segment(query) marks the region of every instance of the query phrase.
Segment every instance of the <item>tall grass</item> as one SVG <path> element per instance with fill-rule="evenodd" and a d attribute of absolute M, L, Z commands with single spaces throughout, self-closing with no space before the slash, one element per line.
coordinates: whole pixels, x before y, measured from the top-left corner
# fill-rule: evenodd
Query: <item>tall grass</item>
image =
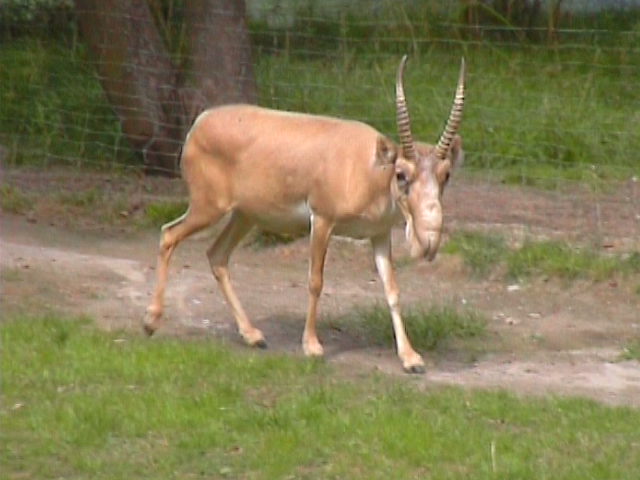
<path fill-rule="evenodd" d="M 556 188 L 570 180 L 598 185 L 604 180 L 629 178 L 640 170 L 638 159 L 629 153 L 640 147 L 640 135 L 628 122 L 639 115 L 634 100 L 638 93 L 631 87 L 634 70 L 621 64 L 597 68 L 593 66 L 614 61 L 605 54 L 583 49 L 550 52 L 535 46 L 498 48 L 460 44 L 460 48 L 453 50 L 432 46 L 428 51 L 412 57 L 405 80 L 412 116 L 415 136 L 429 142 L 436 141 L 449 110 L 461 55 L 466 55 L 469 73 L 467 99 L 462 133 L 467 153 L 465 169 L 488 172 L 508 182 Z M 343 63 L 340 58 L 308 60 L 270 56 L 258 58 L 258 68 L 263 102 L 280 108 L 324 113 L 364 120 L 394 137 L 393 82 L 398 56 L 352 56 Z"/>
<path fill-rule="evenodd" d="M 82 45 L 76 43 L 70 45 L 58 39 L 45 40 L 23 38 L 0 44 L 0 85 L 0 143 L 8 148 L 7 163 L 12 164 L 44 165 L 55 163 L 104 168 L 115 165 L 134 162 L 134 156 L 122 135 L 119 122 L 105 96 Z"/>
<path fill-rule="evenodd" d="M 0 470 L 6 478 L 87 478 L 98 479 L 239 478 L 372 479 L 405 478 L 489 479 L 500 478 L 581 480 L 585 478 L 611 478 L 635 480 L 640 469 L 640 451 L 636 441 L 640 418 L 634 408 L 610 408 L 582 399 L 521 399 L 505 393 L 432 388 L 421 393 L 403 380 L 374 376 L 344 377 L 325 364 L 278 355 L 228 349 L 214 340 L 147 339 L 124 332 L 97 332 L 86 318 L 77 320 L 51 315 L 42 317 L 16 317 L 0 321 L 3 375 L 0 413 L 2 417 Z"/>
<path fill-rule="evenodd" d="M 606 181 L 628 179 L 640 171 L 640 159 L 631 153 L 640 150 L 640 134 L 634 126 L 640 120 L 636 77 L 640 61 L 639 34 L 636 30 L 567 32 L 563 41 L 549 44 L 527 41 L 502 41 L 499 36 L 490 41 L 475 38 L 473 34 L 456 36 L 454 25 L 436 22 L 416 5 L 417 12 L 394 9 L 394 18 L 383 21 L 372 13 L 328 18 L 299 15 L 296 23 L 279 27 L 253 22 L 252 27 L 260 103 L 269 107 L 341 116 L 365 121 L 395 137 L 393 82 L 400 54 L 412 53 L 405 81 L 416 137 L 431 142 L 437 139 L 449 110 L 461 55 L 466 57 L 468 68 L 468 93 L 462 132 L 467 153 L 466 168 L 507 182 L 557 188 L 570 181 L 600 186 Z M 0 44 L 0 83 L 0 141 L 10 148 L 10 163 L 41 163 L 61 161 L 85 165 L 133 164 L 139 161 L 123 139 L 118 121 L 107 102 L 81 44 L 57 39 L 43 40 L 24 38 Z"/>

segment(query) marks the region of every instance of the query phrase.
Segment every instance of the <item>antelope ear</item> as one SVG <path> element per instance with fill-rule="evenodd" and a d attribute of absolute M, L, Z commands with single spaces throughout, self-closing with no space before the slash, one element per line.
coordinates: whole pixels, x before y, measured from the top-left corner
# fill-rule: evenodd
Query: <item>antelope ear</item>
<path fill-rule="evenodd" d="M 452 167 L 453 169 L 461 167 L 464 162 L 464 152 L 462 148 L 462 140 L 461 136 L 456 134 L 453 139 L 450 149 L 450 156 Z"/>
<path fill-rule="evenodd" d="M 375 157 L 375 166 L 386 166 L 395 164 L 396 160 L 398 156 L 397 148 L 395 144 L 385 137 L 379 136 L 377 140 L 376 150 Z"/>

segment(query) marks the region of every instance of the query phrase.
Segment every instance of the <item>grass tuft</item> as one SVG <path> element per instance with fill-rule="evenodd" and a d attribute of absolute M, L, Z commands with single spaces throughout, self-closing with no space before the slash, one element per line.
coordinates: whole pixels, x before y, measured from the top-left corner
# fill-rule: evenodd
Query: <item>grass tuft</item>
<path fill-rule="evenodd" d="M 443 247 L 443 252 L 462 256 L 464 263 L 476 277 L 484 278 L 496 271 L 499 267 L 504 266 L 506 280 L 521 280 L 538 276 L 545 276 L 569 280 L 584 278 L 596 281 L 603 281 L 618 275 L 636 275 L 640 273 L 640 252 L 632 252 L 621 254 L 604 254 L 588 248 L 577 248 L 563 242 L 550 240 L 542 241 L 527 240 L 521 247 L 510 249 L 503 238 L 496 235 L 462 231 L 454 233 Z"/>
<path fill-rule="evenodd" d="M 623 350 L 622 356 L 621 356 L 623 360 L 636 360 L 640 361 L 640 338 L 638 338 L 628 344 Z"/>
<path fill-rule="evenodd" d="M 512 279 L 521 279 L 538 275 L 545 275 L 570 280 L 578 278 L 586 278 L 596 281 L 602 281 L 610 278 L 617 274 L 633 274 L 640 273 L 640 263 L 638 259 L 640 255 L 636 252 L 632 253 L 627 256 L 617 255 L 603 255 L 589 249 L 582 249 L 574 248 L 565 243 L 554 241 L 533 242 L 528 241 L 520 249 L 510 252 L 506 260 L 507 264 L 507 276 Z"/>
<path fill-rule="evenodd" d="M 2 210 L 9 213 L 20 214 L 24 213 L 31 209 L 33 205 L 33 201 L 19 189 L 10 185 L 2 185 L 0 188 L 0 206 Z"/>
<path fill-rule="evenodd" d="M 480 233 L 467 231 L 454 234 L 443 247 L 444 253 L 461 255 L 465 264 L 471 271 L 474 276 L 479 277 L 486 277 L 493 269 L 498 262 L 507 255 L 507 247 L 504 238 L 498 235 Z"/>
<path fill-rule="evenodd" d="M 86 209 L 95 207 L 97 205 L 105 201 L 105 194 L 99 189 L 94 187 L 83 191 L 72 191 L 61 193 L 59 195 L 59 201 L 64 205 Z"/>
<path fill-rule="evenodd" d="M 487 321 L 481 314 L 470 310 L 460 311 L 452 306 L 432 306 L 428 308 L 419 307 L 409 308 L 403 311 L 402 315 L 408 335 L 414 347 L 420 350 L 433 351 L 454 339 L 467 339 L 481 336 L 485 333 Z M 328 320 L 329 324 L 363 338 L 374 344 L 387 346 L 393 344 L 394 338 L 390 315 L 387 306 L 379 303 L 372 306 L 358 307 L 342 316 Z"/>

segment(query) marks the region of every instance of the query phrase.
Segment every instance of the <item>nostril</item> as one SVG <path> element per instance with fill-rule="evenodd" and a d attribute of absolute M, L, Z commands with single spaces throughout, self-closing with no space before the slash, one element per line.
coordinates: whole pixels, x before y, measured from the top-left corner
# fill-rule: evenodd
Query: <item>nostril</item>
<path fill-rule="evenodd" d="M 440 205 L 436 202 L 428 202 L 430 203 L 426 204 L 423 211 L 425 215 L 425 217 L 432 219 L 436 219 L 436 218 L 440 217 L 441 209 Z"/>
<path fill-rule="evenodd" d="M 424 247 L 423 256 L 424 258 L 428 258 L 429 255 L 431 250 L 431 244 L 429 240 Z"/>

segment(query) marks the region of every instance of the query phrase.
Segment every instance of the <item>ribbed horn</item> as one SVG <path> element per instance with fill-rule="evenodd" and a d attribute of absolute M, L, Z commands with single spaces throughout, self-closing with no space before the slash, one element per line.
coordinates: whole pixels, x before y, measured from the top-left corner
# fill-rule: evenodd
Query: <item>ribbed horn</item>
<path fill-rule="evenodd" d="M 444 130 L 436 146 L 436 155 L 439 159 L 444 160 L 454 137 L 458 130 L 461 122 L 464 103 L 465 75 L 465 62 L 463 57 L 462 59 L 458 83 L 452 108 Z"/>
<path fill-rule="evenodd" d="M 417 154 L 415 145 L 411 131 L 411 123 L 404 91 L 403 82 L 404 71 L 408 55 L 404 55 L 401 61 L 397 72 L 396 85 L 396 101 L 397 113 L 396 111 L 398 133 L 400 138 L 403 154 L 406 159 L 413 162 L 417 161 Z"/>

